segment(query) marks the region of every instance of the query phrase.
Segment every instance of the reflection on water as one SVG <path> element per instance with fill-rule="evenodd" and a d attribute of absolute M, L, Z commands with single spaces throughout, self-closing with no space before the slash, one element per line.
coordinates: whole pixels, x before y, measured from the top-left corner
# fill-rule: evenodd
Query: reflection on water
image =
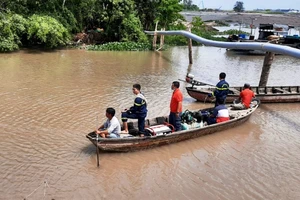
<path fill-rule="evenodd" d="M 0 55 L 0 126 L 1 130 L 0 151 L 0 199 L 86 199 L 200 199 L 274 199 L 298 199 L 300 195 L 298 188 L 299 180 L 300 157 L 297 153 L 300 147 L 299 132 L 299 104 L 264 104 L 251 117 L 249 121 L 238 127 L 192 140 L 139 152 L 125 153 L 100 153 L 100 168 L 96 167 L 95 147 L 85 138 L 86 134 L 100 124 L 105 118 L 105 109 L 109 106 L 116 108 L 118 119 L 122 110 L 131 106 L 134 97 L 131 90 L 132 84 L 138 82 L 149 101 L 148 110 L 148 117 L 153 117 L 159 114 L 168 114 L 169 110 L 168 106 L 172 91 L 170 87 L 173 80 L 183 79 L 188 72 L 194 74 L 196 79 L 213 84 L 217 84 L 219 72 L 223 71 L 227 73 L 227 81 L 232 85 L 241 85 L 247 82 L 253 85 L 258 85 L 263 60 L 263 56 L 254 56 L 236 55 L 223 49 L 208 47 L 193 47 L 193 65 L 188 65 L 187 47 L 178 47 L 162 52 L 88 52 L 80 50 L 65 50 L 50 52 L 22 52 Z M 284 56 L 276 56 L 269 77 L 269 85 L 299 85 L 299 60 Z M 186 84 L 182 82 L 181 88 L 184 94 L 184 109 L 199 109 L 212 105 L 196 102 L 188 96 L 184 88 Z"/>

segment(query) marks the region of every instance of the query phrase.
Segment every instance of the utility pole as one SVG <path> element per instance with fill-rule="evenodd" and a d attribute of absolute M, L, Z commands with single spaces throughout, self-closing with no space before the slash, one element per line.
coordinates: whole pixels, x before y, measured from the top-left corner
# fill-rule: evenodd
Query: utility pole
<path fill-rule="evenodd" d="M 204 1 L 202 0 L 200 3 L 200 7 L 202 4 L 202 8 L 204 11 Z"/>
<path fill-rule="evenodd" d="M 257 20 L 257 18 L 251 18 L 251 26 L 250 24 L 251 30 L 251 36 L 252 34 L 252 30 L 254 26 L 253 23 L 254 20 Z"/>

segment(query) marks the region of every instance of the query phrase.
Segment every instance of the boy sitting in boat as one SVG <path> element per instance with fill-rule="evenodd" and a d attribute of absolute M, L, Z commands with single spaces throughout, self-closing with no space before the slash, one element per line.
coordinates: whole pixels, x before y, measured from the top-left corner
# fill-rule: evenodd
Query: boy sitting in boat
<path fill-rule="evenodd" d="M 225 122 L 223 121 L 228 121 L 230 119 L 229 116 L 229 112 L 227 108 L 224 103 L 224 100 L 222 99 L 216 99 L 218 106 L 217 106 L 213 109 L 213 113 L 210 116 L 207 121 L 208 121 L 208 125 L 216 123 Z"/>

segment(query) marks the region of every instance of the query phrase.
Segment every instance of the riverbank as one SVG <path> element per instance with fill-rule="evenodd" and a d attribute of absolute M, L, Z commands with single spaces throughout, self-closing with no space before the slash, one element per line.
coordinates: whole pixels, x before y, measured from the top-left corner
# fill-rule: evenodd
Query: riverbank
<path fill-rule="evenodd" d="M 240 13 L 218 12 L 205 12 L 191 11 L 187 11 L 181 13 L 185 18 L 188 21 L 192 21 L 192 18 L 198 16 L 199 18 L 200 16 L 203 21 L 219 21 L 227 23 L 240 23 L 249 25 L 253 23 L 254 26 L 257 27 L 261 24 L 267 23 L 274 24 L 282 24 L 294 26 L 300 28 L 300 14 L 273 14 L 251 13 Z"/>

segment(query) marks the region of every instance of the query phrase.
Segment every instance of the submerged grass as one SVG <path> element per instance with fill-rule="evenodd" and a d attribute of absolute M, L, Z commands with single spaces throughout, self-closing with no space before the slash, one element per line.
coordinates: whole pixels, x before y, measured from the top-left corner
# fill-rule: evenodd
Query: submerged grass
<path fill-rule="evenodd" d="M 89 45 L 87 48 L 87 50 L 96 51 L 148 51 L 152 49 L 152 48 L 151 44 L 147 43 L 143 43 L 127 42 L 111 42 L 100 45 Z"/>

